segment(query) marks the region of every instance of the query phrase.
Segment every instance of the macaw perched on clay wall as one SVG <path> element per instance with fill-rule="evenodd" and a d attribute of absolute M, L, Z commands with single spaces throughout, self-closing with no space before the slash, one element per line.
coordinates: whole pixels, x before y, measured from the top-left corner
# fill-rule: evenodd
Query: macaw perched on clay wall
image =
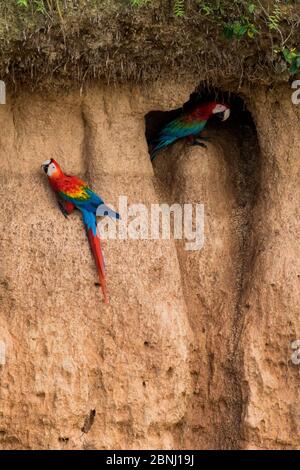
<path fill-rule="evenodd" d="M 42 167 L 48 177 L 49 182 L 57 197 L 60 209 L 66 217 L 76 208 L 81 211 L 84 224 L 86 228 L 87 234 L 93 255 L 94 256 L 98 272 L 100 285 L 103 293 L 105 303 L 109 303 L 105 275 L 105 264 L 103 254 L 101 248 L 100 239 L 97 230 L 96 212 L 116 219 L 120 218 L 119 214 L 110 209 L 96 193 L 90 189 L 86 183 L 77 177 L 64 174 L 59 165 L 54 159 L 43 162 Z"/>

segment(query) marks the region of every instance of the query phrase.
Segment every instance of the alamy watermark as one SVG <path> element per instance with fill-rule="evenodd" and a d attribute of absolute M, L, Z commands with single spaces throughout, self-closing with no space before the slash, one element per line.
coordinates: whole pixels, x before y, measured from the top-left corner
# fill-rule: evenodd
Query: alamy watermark
<path fill-rule="evenodd" d="M 296 340 L 291 343 L 291 347 L 294 351 L 291 356 L 291 360 L 294 365 L 299 365 L 300 363 L 300 339 Z"/>
<path fill-rule="evenodd" d="M 291 85 L 292 89 L 296 89 L 295 90 L 292 94 L 291 98 L 294 105 L 299 105 L 300 103 L 300 80 L 294 80 Z"/>
<path fill-rule="evenodd" d="M 119 196 L 119 204 L 118 211 L 121 218 L 116 222 L 113 218 L 107 217 L 103 218 L 98 224 L 98 231 L 102 239 L 116 239 L 123 240 L 127 239 L 140 240 L 167 240 L 172 238 L 176 240 L 185 240 L 185 249 L 193 251 L 202 249 L 204 242 L 204 205 L 195 203 L 177 204 L 170 205 L 166 204 L 151 204 L 149 208 L 144 204 L 140 203 L 134 204 L 128 204 L 128 200 L 126 196 Z M 102 216 L 107 214 L 107 207 L 100 205 L 97 211 L 97 215 Z M 108 206 L 113 210 L 113 206 Z"/>
<path fill-rule="evenodd" d="M 6 86 L 4 81 L 0 80 L 0 105 L 5 105 L 6 103 Z"/>

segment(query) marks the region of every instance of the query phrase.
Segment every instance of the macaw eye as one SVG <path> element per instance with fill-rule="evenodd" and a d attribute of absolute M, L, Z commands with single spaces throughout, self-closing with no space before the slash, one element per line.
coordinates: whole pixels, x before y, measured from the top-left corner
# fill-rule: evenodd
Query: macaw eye
<path fill-rule="evenodd" d="M 224 112 L 226 109 L 226 107 L 222 105 L 217 105 L 213 110 L 213 112 L 214 114 Z"/>

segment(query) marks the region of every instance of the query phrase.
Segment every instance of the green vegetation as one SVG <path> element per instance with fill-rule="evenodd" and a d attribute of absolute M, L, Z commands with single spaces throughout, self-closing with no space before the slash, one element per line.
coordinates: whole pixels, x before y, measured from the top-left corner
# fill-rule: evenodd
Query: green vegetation
<path fill-rule="evenodd" d="M 290 48 L 284 47 L 289 37 L 284 37 L 281 28 L 281 24 L 286 22 L 288 12 L 287 7 L 296 2 L 284 0 L 286 1 L 275 0 L 264 6 L 262 1 L 234 0 L 230 2 L 226 0 L 217 0 L 213 1 L 205 0 L 194 0 L 191 4 L 198 9 L 198 12 L 203 15 L 216 24 L 223 33 L 224 37 L 228 39 L 241 39 L 246 38 L 253 39 L 266 31 L 266 26 L 270 33 L 279 33 L 281 48 L 273 48 L 273 52 L 277 53 L 280 52 L 282 58 L 289 66 L 289 72 L 293 75 L 300 70 L 300 53 L 294 48 Z M 190 12 L 187 8 L 187 0 L 173 0 L 173 12 L 176 17 L 188 16 Z M 152 0 L 130 0 L 131 4 L 136 7 L 140 7 L 153 4 Z"/>
<path fill-rule="evenodd" d="M 173 7 L 173 11 L 175 16 L 180 17 L 184 16 L 185 12 L 185 0 L 174 0 Z"/>
<path fill-rule="evenodd" d="M 290 66 L 289 71 L 292 75 L 296 73 L 297 73 L 300 68 L 300 53 L 296 51 L 296 48 L 292 49 L 284 48 L 282 51 L 283 56 L 285 60 Z"/>
<path fill-rule="evenodd" d="M 102 79 L 110 82 L 145 81 L 174 74 L 178 77 L 194 76 L 199 73 L 204 80 L 226 80 L 270 83 L 276 80 L 286 80 L 300 71 L 300 38 L 298 33 L 300 21 L 300 7 L 297 2 L 274 0 L 7 0 L 0 3 L 0 79 L 7 74 L 15 83 L 30 79 L 33 86 L 57 79 L 66 83 L 91 79 Z"/>

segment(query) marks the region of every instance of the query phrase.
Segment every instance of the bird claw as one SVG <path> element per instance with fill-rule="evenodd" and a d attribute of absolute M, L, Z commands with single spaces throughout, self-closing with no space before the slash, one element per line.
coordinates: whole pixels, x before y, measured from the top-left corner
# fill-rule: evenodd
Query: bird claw
<path fill-rule="evenodd" d="M 68 217 L 68 213 L 65 208 L 63 204 L 60 200 L 56 201 L 58 202 L 58 205 L 62 213 L 67 220 Z"/>

